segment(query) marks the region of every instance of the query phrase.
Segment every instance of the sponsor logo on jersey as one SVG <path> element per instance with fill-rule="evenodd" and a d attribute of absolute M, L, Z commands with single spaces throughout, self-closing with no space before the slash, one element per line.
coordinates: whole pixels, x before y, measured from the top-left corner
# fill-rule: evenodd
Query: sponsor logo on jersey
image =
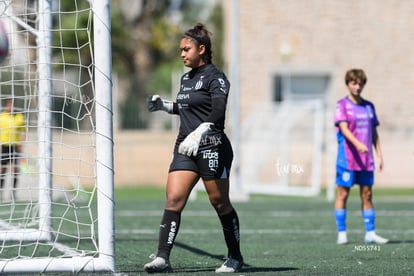
<path fill-rule="evenodd" d="M 178 94 L 177 96 L 177 100 L 185 100 L 190 98 L 190 95 L 188 94 Z"/>
<path fill-rule="evenodd" d="M 204 81 L 200 80 L 196 83 L 195 88 L 196 90 L 197 88 L 197 90 L 201 88 L 203 86 L 203 82 Z"/>
<path fill-rule="evenodd" d="M 221 88 L 220 86 L 220 89 L 224 94 L 227 94 L 227 88 L 225 80 L 221 78 L 218 78 L 218 80 L 220 84 Z"/>
<path fill-rule="evenodd" d="M 350 180 L 351 176 L 349 172 L 343 172 L 342 176 L 342 180 L 345 182 L 348 182 Z"/>
<path fill-rule="evenodd" d="M 178 108 L 181 109 L 189 109 L 189 104 L 183 103 L 178 103 Z"/>
<path fill-rule="evenodd" d="M 366 108 L 368 113 L 369 118 L 371 118 L 371 120 L 374 116 L 374 113 L 371 106 L 368 105 Z"/>
<path fill-rule="evenodd" d="M 218 159 L 218 154 L 219 156 L 218 152 L 210 151 L 212 150 L 205 150 L 201 153 L 203 153 L 203 158 L 206 159 Z"/>
<path fill-rule="evenodd" d="M 210 170 L 216 172 L 219 166 L 219 153 L 215 151 L 209 150 L 205 150 L 203 151 L 202 152 L 202 158 L 208 160 L 208 166 Z"/>
<path fill-rule="evenodd" d="M 338 106 L 337 104 L 336 108 L 335 112 L 336 112 L 335 116 L 338 117 L 342 117 L 343 113 L 342 114 L 342 110 L 339 104 Z"/>
<path fill-rule="evenodd" d="M 205 145 L 212 145 L 216 146 L 222 144 L 221 137 L 221 135 L 208 135 L 204 137 L 203 137 L 200 142 L 200 146 Z"/>
<path fill-rule="evenodd" d="M 181 91 L 185 92 L 188 91 L 193 90 L 193 87 L 185 87 L 183 84 L 181 87 Z"/>
<path fill-rule="evenodd" d="M 367 119 L 368 118 L 368 114 L 364 113 L 357 113 L 356 116 L 357 119 Z"/>

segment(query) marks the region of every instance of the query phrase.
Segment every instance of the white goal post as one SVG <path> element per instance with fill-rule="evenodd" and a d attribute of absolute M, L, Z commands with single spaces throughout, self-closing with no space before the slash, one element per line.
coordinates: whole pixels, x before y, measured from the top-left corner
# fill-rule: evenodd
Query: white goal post
<path fill-rule="evenodd" d="M 110 0 L 0 0 L 0 20 L 6 28 L 9 40 L 9 55 L 0 66 L 0 100 L 13 99 L 14 104 L 12 113 L 24 114 L 24 130 L 20 136 L 25 138 L 21 142 L 22 149 L 13 157 L 21 171 L 13 171 L 13 162 L 2 162 L 6 157 L 2 154 L 0 217 L 0 273 L 47 272 L 82 272 L 115 271 L 114 181 L 112 106 L 112 69 L 110 15 Z M 5 112 L 2 102 L 0 112 Z M 17 178 L 17 186 L 12 183 Z"/>

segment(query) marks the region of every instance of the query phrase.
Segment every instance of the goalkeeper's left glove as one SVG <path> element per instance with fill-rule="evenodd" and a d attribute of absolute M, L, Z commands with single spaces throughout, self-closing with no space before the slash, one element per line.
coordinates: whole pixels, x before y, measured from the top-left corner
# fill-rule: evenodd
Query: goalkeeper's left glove
<path fill-rule="evenodd" d="M 189 134 L 179 146 L 178 151 L 179 153 L 184 155 L 191 156 L 191 155 L 196 156 L 198 151 L 199 146 L 202 136 L 206 134 L 211 128 L 212 125 L 215 125 L 212 123 L 206 122 L 201 124 L 194 130 L 194 131 Z"/>

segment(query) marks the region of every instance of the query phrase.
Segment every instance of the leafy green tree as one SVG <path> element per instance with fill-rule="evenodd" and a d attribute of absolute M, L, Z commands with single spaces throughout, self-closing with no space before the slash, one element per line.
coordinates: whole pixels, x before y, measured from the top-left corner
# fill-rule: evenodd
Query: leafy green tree
<path fill-rule="evenodd" d="M 114 74 L 118 75 L 120 82 L 118 99 L 120 99 L 121 123 L 121 128 L 140 128 L 145 127 L 149 119 L 149 115 L 145 107 L 145 98 L 147 94 L 152 93 L 170 94 L 172 83 L 172 73 L 177 72 L 182 73 L 185 69 L 180 58 L 178 44 L 183 31 L 198 22 L 205 23 L 213 34 L 213 61 L 217 66 L 223 67 L 222 49 L 223 31 L 223 18 L 220 4 L 210 7 L 208 1 L 183 0 L 179 1 L 156 0 L 146 1 L 111 0 L 112 65 Z M 56 32 L 53 37 L 54 51 L 54 59 L 62 71 L 74 69 L 80 64 L 85 65 L 90 63 L 92 45 L 89 44 L 93 35 L 93 23 L 90 18 L 88 9 L 89 5 L 88 1 L 80 0 L 64 1 L 59 1 L 61 11 L 85 10 L 75 15 L 71 13 L 61 13 L 54 21 L 55 25 L 61 29 L 60 33 Z M 88 67 L 85 68 L 81 76 L 88 76 Z M 91 93 L 91 89 L 85 87 L 83 93 Z M 175 10 L 171 10 L 172 4 L 179 4 Z M 57 47 L 64 44 L 66 47 Z M 68 113 L 73 112 L 67 109 Z M 80 49 L 79 53 L 76 49 Z"/>
<path fill-rule="evenodd" d="M 223 26 L 222 9 L 220 5 L 216 5 L 212 7 L 205 20 L 201 19 L 200 12 L 208 10 L 205 6 L 207 2 L 182 1 L 181 12 L 183 15 L 182 21 L 175 25 L 170 23 L 167 16 L 165 16 L 155 23 L 152 30 L 152 49 L 155 63 L 154 67 L 153 76 L 148 85 L 150 91 L 158 91 L 166 93 L 170 93 L 172 82 L 171 76 L 173 72 L 182 72 L 187 69 L 183 67 L 178 44 L 184 30 L 192 27 L 195 23 L 200 22 L 206 24 L 212 34 L 213 46 L 213 63 L 222 68 L 224 65 L 222 53 L 223 35 Z"/>

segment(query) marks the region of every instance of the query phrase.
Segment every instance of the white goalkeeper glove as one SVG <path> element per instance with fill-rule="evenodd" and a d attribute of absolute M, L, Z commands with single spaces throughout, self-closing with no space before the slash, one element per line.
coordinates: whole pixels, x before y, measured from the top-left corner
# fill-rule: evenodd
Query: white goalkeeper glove
<path fill-rule="evenodd" d="M 166 112 L 171 113 L 173 112 L 173 102 L 171 101 L 166 100 L 162 99 L 159 95 L 151 95 L 147 97 L 147 107 L 148 111 L 152 112 L 162 110 Z"/>
<path fill-rule="evenodd" d="M 199 146 L 202 136 L 206 134 L 211 128 L 212 125 L 215 125 L 212 123 L 206 122 L 201 124 L 194 130 L 194 131 L 189 134 L 179 146 L 178 151 L 179 153 L 184 155 L 191 156 L 191 155 L 196 156 L 198 151 Z"/>

